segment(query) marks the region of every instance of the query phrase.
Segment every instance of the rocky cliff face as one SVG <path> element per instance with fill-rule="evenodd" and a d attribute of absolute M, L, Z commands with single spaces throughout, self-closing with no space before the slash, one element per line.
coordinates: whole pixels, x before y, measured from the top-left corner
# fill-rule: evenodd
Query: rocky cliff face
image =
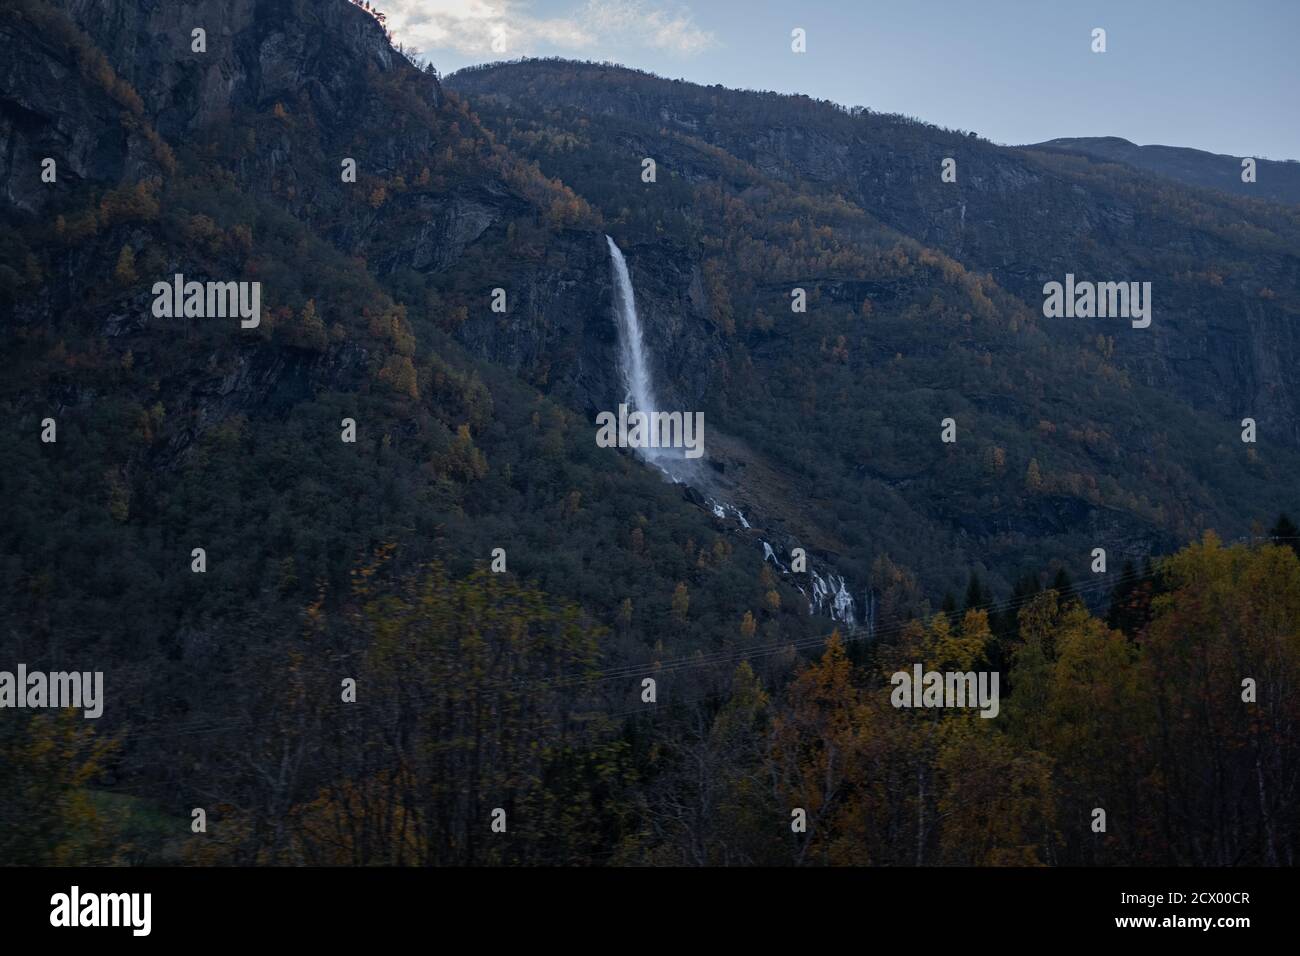
<path fill-rule="evenodd" d="M 127 179 L 143 178 L 158 170 L 144 137 L 118 120 L 123 107 L 102 84 L 81 83 L 77 60 L 56 37 L 42 36 L 21 21 L 6 17 L 0 25 L 0 140 L 6 145 L 0 158 L 0 187 L 8 209 L 26 216 L 38 216 L 46 206 L 72 195 L 81 182 L 115 183 Z M 42 183 L 42 161 L 48 157 L 59 157 L 60 177 L 53 183 Z"/>
<path fill-rule="evenodd" d="M 398 57 L 375 20 L 348 3 L 253 2 L 178 4 L 129 0 L 69 0 L 65 3 L 30 5 L 55 34 L 44 41 L 12 19 L 3 26 L 5 139 L 11 160 L 0 181 L 16 206 L 34 212 L 64 196 L 82 180 L 109 183 L 142 178 L 157 170 L 138 134 L 145 123 L 176 148 L 184 148 L 190 135 L 241 110 L 269 109 L 277 100 L 291 104 L 308 97 L 336 133 L 348 130 L 366 112 L 365 86 L 354 81 L 360 68 L 385 73 L 398 68 Z M 66 160 L 61 189 L 43 188 L 31 159 L 55 152 Z M 266 181 L 285 157 L 270 153 L 266 169 L 250 170 L 250 181 Z M 136 128 L 120 128 L 119 115 L 123 108 L 137 115 Z M 192 51 L 194 29 L 205 31 L 206 53 Z M 427 87 L 428 102 L 436 107 L 441 93 L 432 77 Z M 75 30 L 85 34 L 70 44 L 48 41 L 68 39 Z"/>
<path fill-rule="evenodd" d="M 355 81 L 359 72 L 372 70 L 383 75 L 406 66 L 375 19 L 350 3 L 317 3 L 310 0 L 242 0 L 182 4 L 129 0 L 66 0 L 60 4 L 140 96 L 155 127 L 168 140 L 180 138 L 235 111 L 264 109 L 279 101 L 291 104 L 306 96 L 317 109 L 321 120 L 342 131 L 364 116 L 367 104 L 365 87 Z M 425 88 L 427 102 L 436 108 L 441 98 L 438 83 L 432 77 Z M 206 52 L 200 54 L 192 49 L 194 29 L 206 31 Z"/>

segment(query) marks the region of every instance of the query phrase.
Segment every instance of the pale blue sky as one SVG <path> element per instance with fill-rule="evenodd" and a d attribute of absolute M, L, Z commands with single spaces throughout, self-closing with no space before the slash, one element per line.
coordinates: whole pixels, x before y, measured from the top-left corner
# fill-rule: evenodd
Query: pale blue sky
<path fill-rule="evenodd" d="M 1025 143 L 1066 136 L 1117 135 L 1139 143 L 1190 146 L 1233 155 L 1300 159 L 1300 58 L 1293 47 L 1300 34 L 1300 0 L 800 0 L 375 0 L 388 16 L 397 38 L 420 49 L 444 74 L 469 64 L 528 55 L 603 59 L 704 84 L 793 92 L 910 115 L 945 126 L 971 129 L 999 143 Z M 808 53 L 790 52 L 790 31 L 796 26 L 807 30 Z M 1101 55 L 1090 51 L 1092 28 L 1106 28 L 1108 51 Z M 493 36 L 505 51 L 492 51 Z"/>

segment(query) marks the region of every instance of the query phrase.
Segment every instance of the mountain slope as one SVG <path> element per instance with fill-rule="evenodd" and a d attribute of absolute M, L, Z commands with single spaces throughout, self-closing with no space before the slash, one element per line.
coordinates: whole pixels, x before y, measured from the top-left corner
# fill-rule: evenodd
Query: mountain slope
<path fill-rule="evenodd" d="M 900 117 L 865 112 L 856 114 L 804 97 L 722 90 L 591 64 L 531 61 L 463 71 L 447 80 L 454 89 L 495 97 L 506 112 L 564 108 L 645 131 L 640 146 L 649 152 L 660 130 L 697 138 L 753 166 L 758 172 L 809 193 L 846 200 L 877 220 L 983 274 L 1038 313 L 1046 281 L 1063 281 L 1067 272 L 1092 281 L 1153 281 L 1155 318 L 1149 330 L 1133 331 L 1102 320 L 1040 322 L 1044 333 L 1072 347 L 1103 334 L 1117 341 L 1112 362 L 1133 377 L 1225 422 L 1248 415 L 1269 423 L 1269 435 L 1292 446 L 1300 444 L 1300 344 L 1295 334 L 1300 278 L 1300 213 L 1294 208 L 1188 189 L 1120 167 L 1064 154 L 1003 147 Z M 956 159 L 956 183 L 941 180 L 943 159 Z"/>
<path fill-rule="evenodd" d="M 172 5 L 129 1 L 60 5 L 24 0 L 0 27 L 3 217 L 0 318 L 7 363 L 0 390 L 5 422 L 0 488 L 12 512 L 0 538 L 5 584 L 0 602 L 6 656 L 37 668 L 97 666 L 106 671 L 111 702 L 99 730 L 127 736 L 113 767 L 137 791 L 197 805 L 200 791 L 235 798 L 249 772 L 238 746 L 303 652 L 312 662 L 312 706 L 324 706 L 373 644 L 352 622 L 383 588 L 397 593 L 429 561 L 459 582 L 504 549 L 508 580 L 538 589 L 513 594 L 491 574 L 458 585 L 461 601 L 515 601 L 530 633 L 553 633 L 552 607 L 592 642 L 578 657 L 533 658 L 546 677 L 581 668 L 647 665 L 658 657 L 734 646 L 745 609 L 754 609 L 764 633 L 795 639 L 822 632 L 793 585 L 762 581 L 762 551 L 628 455 L 598 449 L 581 411 L 619 394 L 608 257 L 598 218 L 571 193 L 494 143 L 463 107 L 394 51 L 372 17 L 346 2 Z M 260 281 L 261 322 L 249 329 L 233 318 L 159 318 L 152 286 L 180 274 L 190 281 Z M 625 706 L 631 681 L 555 697 L 546 714 Z M 600 744 L 566 718 L 553 740 L 582 748 Z M 454 339 L 491 343 L 498 365 L 478 360 Z M 208 24 L 208 54 L 189 51 L 191 24 Z M 312 621 L 329 639 L 304 653 L 298 635 Z M 510 646 L 518 626 L 494 621 L 491 647 Z M 248 751 L 268 760 L 279 743 L 270 729 Z M 580 357 L 582 374 L 547 382 L 571 355 Z M 684 694 L 710 675 L 664 676 Z M 508 312 L 491 312 L 492 288 L 508 289 Z M 343 158 L 357 159 L 356 183 L 340 178 Z M 56 160 L 56 182 L 40 181 L 44 156 Z M 314 765 L 302 787 L 322 783 L 329 768 Z M 40 440 L 52 418 L 57 441 Z M 766 593 L 785 597 L 764 612 Z"/>
<path fill-rule="evenodd" d="M 1239 533 L 1286 501 L 1297 426 L 1295 380 L 1284 357 L 1294 354 L 1297 250 L 1293 210 L 1189 196 L 1115 172 L 1098 173 L 890 116 L 850 113 L 802 98 L 707 88 L 604 65 L 528 60 L 463 71 L 446 78 L 502 141 L 577 189 L 602 215 L 642 277 L 662 271 L 659 262 L 697 263 L 724 351 L 712 367 L 665 359 L 660 375 L 671 383 L 712 381 L 707 408 L 716 433 L 737 435 L 806 492 L 795 504 L 774 510 L 800 514 L 855 581 L 872 580 L 870 562 L 883 554 L 955 589 L 962 583 L 953 566 L 984 567 L 1005 588 L 1019 568 L 1059 562 L 1082 575 L 1093 546 L 1133 555 L 1193 536 L 1206 525 Z M 1082 277 L 1157 278 L 1153 327 L 1139 331 L 1124 320 L 1061 321 L 1041 316 L 1042 283 L 1071 271 Z M 1239 420 L 1248 413 L 1268 424 L 1268 448 L 1241 446 Z M 814 303 L 805 314 L 791 313 L 791 289 L 806 287 Z M 951 415 L 959 425 L 956 445 L 939 442 L 940 421 Z M 956 155 L 958 183 L 940 181 L 941 158 Z M 646 157 L 657 162 L 658 183 L 639 181 Z M 1249 226 L 1220 222 L 1219 213 L 1254 217 Z M 1227 279 L 1204 268 L 1221 255 Z"/>
<path fill-rule="evenodd" d="M 1081 137 L 1055 139 L 1025 147 L 1029 149 L 1075 153 L 1109 162 L 1121 163 L 1194 186 L 1216 189 L 1244 197 L 1291 203 L 1300 202 L 1300 163 L 1256 159 L 1256 182 L 1248 183 L 1242 181 L 1242 157 L 1227 156 L 1196 149 L 1158 145 L 1138 145 L 1118 137 Z"/>

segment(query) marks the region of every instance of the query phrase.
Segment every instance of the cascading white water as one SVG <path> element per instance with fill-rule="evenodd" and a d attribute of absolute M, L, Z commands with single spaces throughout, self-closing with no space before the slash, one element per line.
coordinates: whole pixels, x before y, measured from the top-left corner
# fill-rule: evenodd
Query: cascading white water
<path fill-rule="evenodd" d="M 659 411 L 636 305 L 634 291 L 624 257 L 613 239 L 606 234 L 614 280 L 614 302 L 620 337 L 620 367 L 626 391 L 625 403 L 631 411 L 652 412 Z M 821 611 L 851 627 L 856 623 L 853 600 L 844 579 L 830 573 L 825 579 L 811 570 L 814 594 L 809 600 L 809 614 Z M 695 486 L 700 475 L 687 469 L 688 463 L 670 450 L 653 447 L 637 447 L 637 453 L 656 466 L 672 481 Z M 745 530 L 751 527 L 741 510 L 729 503 L 718 501 L 706 494 L 706 498 L 717 518 L 733 515 Z M 770 545 L 763 541 L 765 560 L 770 560 L 786 573 Z"/>
<path fill-rule="evenodd" d="M 624 257 L 613 239 L 606 235 L 614 278 L 615 307 L 620 333 L 620 366 L 626 389 L 625 403 L 629 406 L 629 411 L 640 411 L 647 414 L 659 410 L 646 358 L 642 332 L 636 309 L 634 292 Z M 656 457 L 660 449 L 654 448 L 639 449 L 647 458 Z"/>

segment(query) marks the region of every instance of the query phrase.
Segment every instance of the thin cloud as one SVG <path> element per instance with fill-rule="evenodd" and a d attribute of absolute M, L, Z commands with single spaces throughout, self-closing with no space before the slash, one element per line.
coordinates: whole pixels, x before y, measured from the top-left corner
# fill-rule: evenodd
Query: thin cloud
<path fill-rule="evenodd" d="M 713 34 L 697 27 L 689 10 L 681 7 L 669 12 L 662 9 L 651 9 L 643 0 L 588 0 L 581 15 L 581 22 L 588 24 L 605 38 L 620 40 L 636 39 L 653 48 L 682 55 L 695 55 L 714 46 L 716 42 Z"/>
<path fill-rule="evenodd" d="M 689 8 L 679 5 L 655 9 L 643 0 L 588 0 L 564 16 L 540 17 L 532 15 L 527 0 L 379 0 L 392 34 L 402 44 L 428 52 L 449 48 L 462 55 L 498 58 L 559 52 L 586 55 L 615 46 L 642 46 L 684 57 L 697 55 L 716 45 L 714 34 L 698 27 Z"/>

